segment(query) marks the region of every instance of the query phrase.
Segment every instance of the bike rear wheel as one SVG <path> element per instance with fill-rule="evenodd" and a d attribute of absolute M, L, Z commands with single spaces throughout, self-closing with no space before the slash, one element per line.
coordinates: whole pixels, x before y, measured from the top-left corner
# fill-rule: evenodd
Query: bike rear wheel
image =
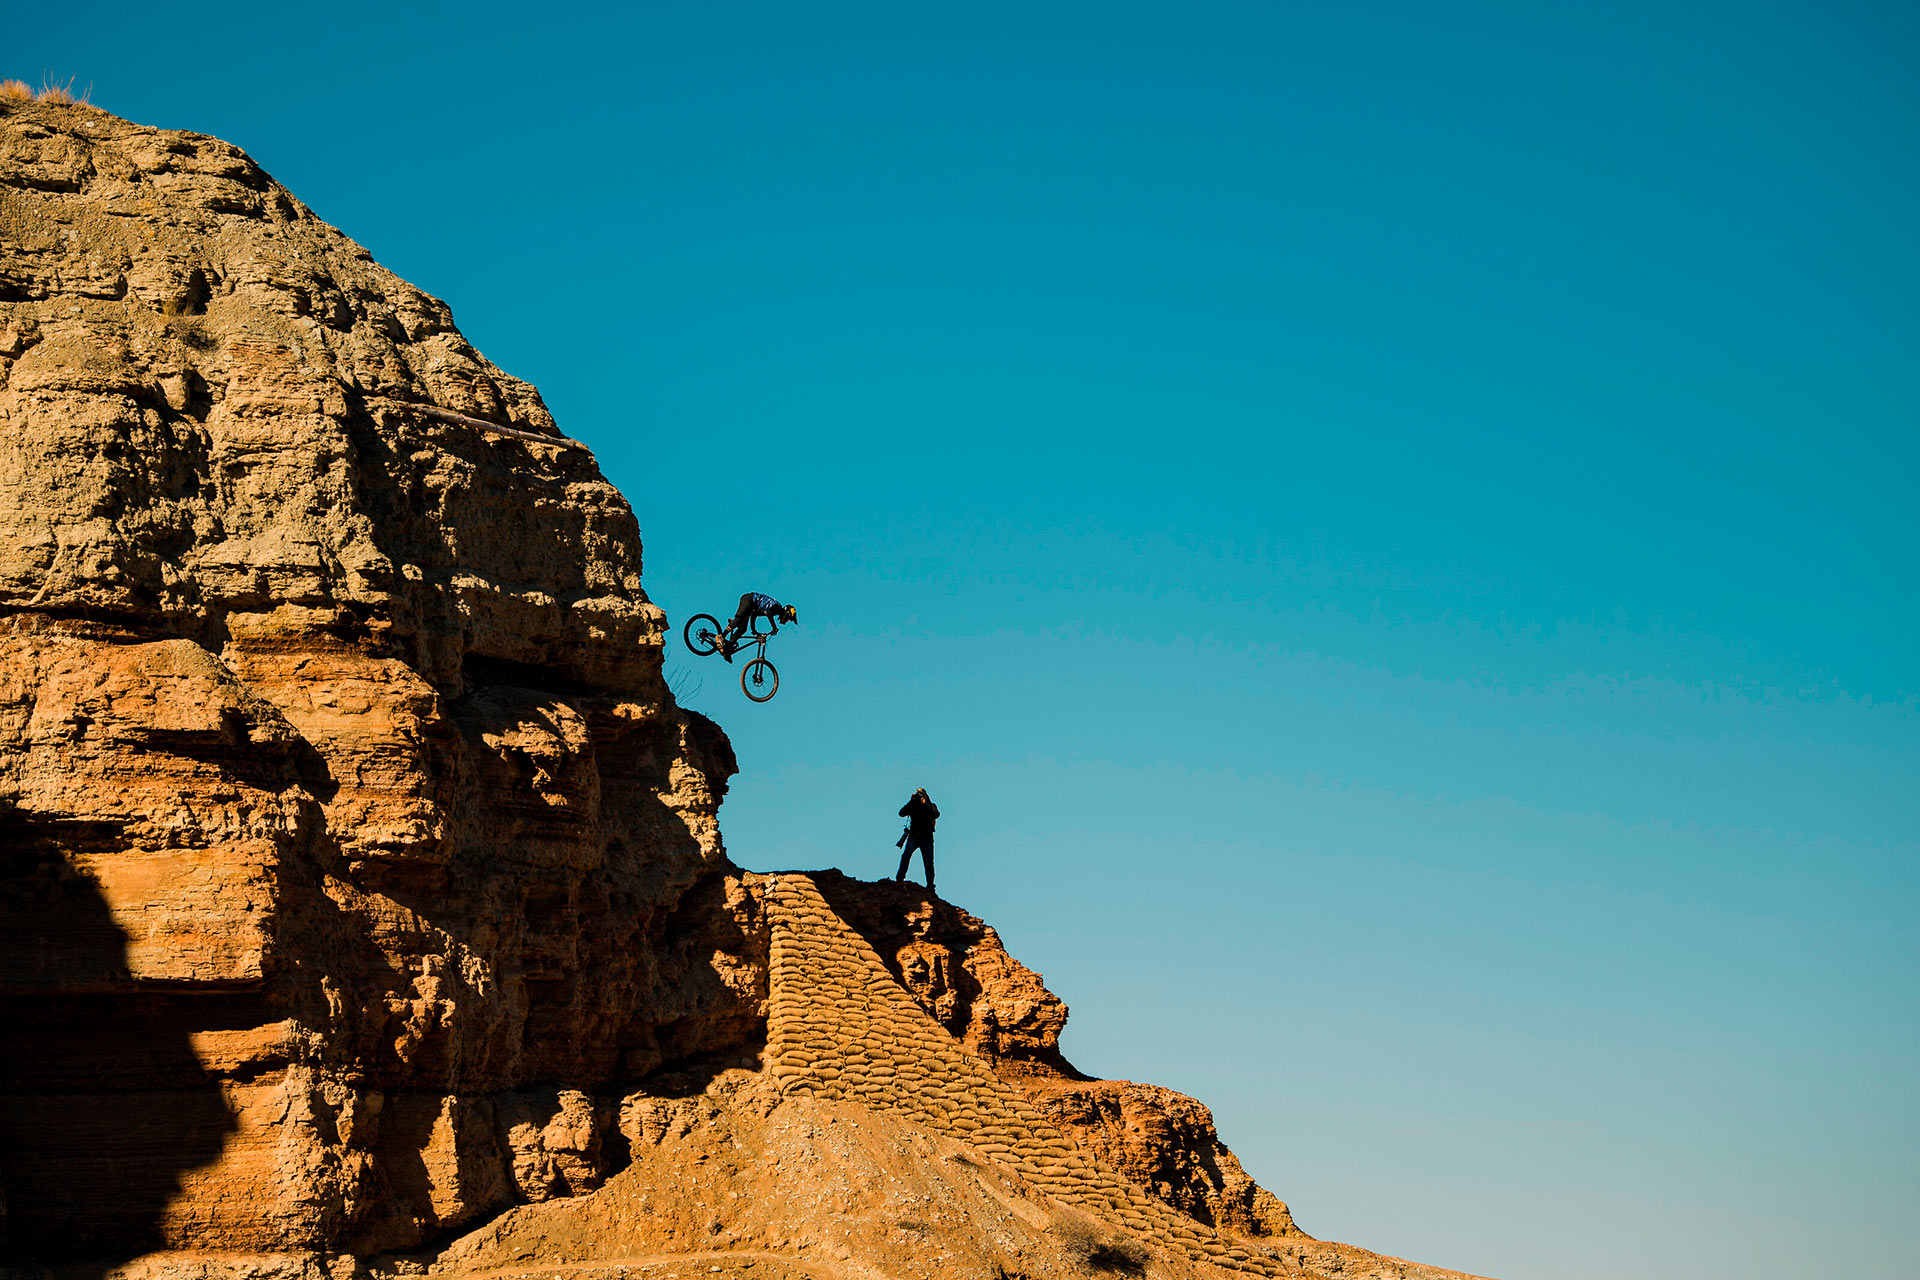
<path fill-rule="evenodd" d="M 749 699 L 758 702 L 764 702 L 772 698 L 777 691 L 779 683 L 778 673 L 773 664 L 763 657 L 757 657 L 742 670 L 741 677 L 742 690 Z"/>
<path fill-rule="evenodd" d="M 683 627 L 683 639 L 690 651 L 699 656 L 708 656 L 718 651 L 722 631 L 720 622 L 710 615 L 696 614 L 689 618 Z"/>

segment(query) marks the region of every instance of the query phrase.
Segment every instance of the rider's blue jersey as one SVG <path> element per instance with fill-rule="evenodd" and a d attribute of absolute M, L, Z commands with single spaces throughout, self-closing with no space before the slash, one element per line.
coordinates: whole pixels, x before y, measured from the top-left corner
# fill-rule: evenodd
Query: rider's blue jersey
<path fill-rule="evenodd" d="M 754 610 L 763 615 L 771 616 L 784 611 L 784 605 L 772 597 L 758 592 L 750 594 L 750 602 Z"/>

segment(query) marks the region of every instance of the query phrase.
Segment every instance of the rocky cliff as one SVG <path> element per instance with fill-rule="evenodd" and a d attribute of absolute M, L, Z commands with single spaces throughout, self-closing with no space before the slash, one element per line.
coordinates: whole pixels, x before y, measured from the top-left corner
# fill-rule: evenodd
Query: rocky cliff
<path fill-rule="evenodd" d="M 444 305 L 388 273 L 232 147 L 204 136 L 139 127 L 82 105 L 0 101 L 0 1021 L 0 1253 L 19 1271 L 217 1276 L 558 1272 L 762 1276 L 1451 1275 L 1307 1238 L 1220 1144 L 1204 1106 L 1167 1090 L 1082 1077 L 1058 1053 L 1066 1009 L 979 919 L 906 886 L 861 884 L 833 873 L 752 875 L 728 861 L 716 819 L 735 758 L 717 726 L 677 706 L 660 677 L 665 618 L 643 591 L 636 517 L 538 398 L 464 342 Z"/>

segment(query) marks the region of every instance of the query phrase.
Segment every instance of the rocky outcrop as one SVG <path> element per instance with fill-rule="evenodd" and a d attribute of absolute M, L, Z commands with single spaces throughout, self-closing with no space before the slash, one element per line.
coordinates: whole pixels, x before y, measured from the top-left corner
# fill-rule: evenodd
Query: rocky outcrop
<path fill-rule="evenodd" d="M 743 872 L 727 859 L 716 817 L 736 760 L 719 727 L 677 705 L 660 677 L 666 620 L 642 589 L 638 523 L 583 446 L 561 434 L 537 395 L 465 344 L 444 305 L 386 272 L 235 149 L 209 137 L 139 127 L 84 106 L 0 100 L 0 1021 L 0 1256 L 21 1264 L 115 1265 L 125 1277 L 512 1273 L 564 1263 L 638 1272 L 699 1256 L 706 1274 L 815 1276 L 919 1270 L 954 1276 L 1363 1272 L 1391 1261 L 1307 1238 L 1220 1144 L 1204 1106 L 1168 1091 L 1083 1077 L 1058 1052 L 1067 1009 L 977 918 L 908 886 Z"/>
<path fill-rule="evenodd" d="M 1104 1164 L 1196 1220 L 1257 1238 L 1305 1236 L 1294 1224 L 1287 1205 L 1253 1181 L 1217 1135 L 1210 1110 L 1195 1099 L 1163 1087 L 1108 1080 L 1052 1080 L 1030 1075 L 1021 1082 L 1041 1113 L 1074 1137 Z"/>
<path fill-rule="evenodd" d="M 915 884 L 889 881 L 861 882 L 831 870 L 808 873 L 835 913 L 881 955 L 893 978 L 908 990 L 921 1007 L 973 1053 L 994 1064 L 1003 1076 L 1014 1077 L 1035 1072 L 1081 1079 L 1060 1055 L 1058 1043 L 1069 1013 L 1066 1004 L 1045 987 L 1041 977 L 1007 953 L 995 929 L 962 908 L 932 896 Z"/>
<path fill-rule="evenodd" d="M 1195 1099 L 1162 1087 L 1088 1078 L 1064 1058 L 1058 1045 L 1069 1011 L 1033 971 L 1008 954 L 994 928 L 957 906 L 929 896 L 912 884 L 860 882 L 828 870 L 810 875 L 836 914 L 865 938 L 923 1010 L 1036 1104 L 1042 1114 L 1130 1181 L 1198 1220 L 1254 1237 L 1302 1236 L 1284 1203 L 1254 1182 L 1217 1136 L 1210 1110 Z"/>
<path fill-rule="evenodd" d="M 606 1170 L 594 1098 L 673 1061 L 750 1051 L 764 1011 L 759 909 L 724 858 L 715 817 L 734 759 L 715 726 L 674 706 L 659 676 L 664 618 L 641 589 L 638 522 L 583 448 L 559 435 L 537 394 L 468 347 L 442 304 L 392 276 L 223 142 L 134 126 L 80 107 L 4 106 L 0 140 L 0 812 L 7 853 L 0 902 L 0 1000 L 13 1034 L 0 1073 L 9 1247 L 38 1255 L 101 1247 L 406 1248 L 520 1200 L 590 1187 Z"/>

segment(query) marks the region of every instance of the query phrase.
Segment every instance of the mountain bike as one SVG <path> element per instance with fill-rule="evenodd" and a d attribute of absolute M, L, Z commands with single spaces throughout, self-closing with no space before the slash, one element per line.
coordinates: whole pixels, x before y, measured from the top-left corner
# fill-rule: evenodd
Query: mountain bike
<path fill-rule="evenodd" d="M 746 697 L 756 702 L 766 702 L 774 696 L 779 686 L 779 676 L 776 668 L 765 656 L 766 643 L 776 631 L 762 631 L 759 623 L 770 620 L 755 616 L 750 620 L 748 633 L 734 643 L 733 653 L 754 646 L 757 655 L 741 670 L 741 688 Z M 698 656 L 709 656 L 721 651 L 726 630 L 713 615 L 697 614 L 688 619 L 683 628 L 683 639 L 689 650 Z"/>

